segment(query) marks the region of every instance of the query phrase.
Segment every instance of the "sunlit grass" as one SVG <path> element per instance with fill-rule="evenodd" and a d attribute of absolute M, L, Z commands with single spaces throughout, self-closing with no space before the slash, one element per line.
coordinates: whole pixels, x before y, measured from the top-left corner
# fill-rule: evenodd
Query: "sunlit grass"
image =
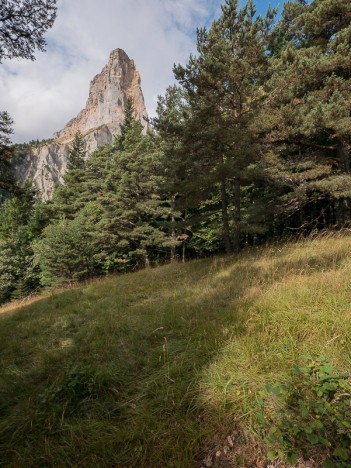
<path fill-rule="evenodd" d="M 256 440 L 256 394 L 266 383 L 285 379 L 291 365 L 306 353 L 323 354 L 343 370 L 350 370 L 351 314 L 351 237 L 338 236 L 244 252 L 240 257 L 221 257 L 165 266 L 155 269 L 111 278 L 55 294 L 3 316 L 0 322 L 1 364 L 0 389 L 0 465 L 18 467 L 50 466 L 183 467 L 200 466 L 203 459 L 210 458 L 214 466 L 250 466 L 257 457 L 264 457 L 264 447 L 256 447 L 247 440 Z M 227 436 L 236 438 L 232 445 L 227 442 Z"/>

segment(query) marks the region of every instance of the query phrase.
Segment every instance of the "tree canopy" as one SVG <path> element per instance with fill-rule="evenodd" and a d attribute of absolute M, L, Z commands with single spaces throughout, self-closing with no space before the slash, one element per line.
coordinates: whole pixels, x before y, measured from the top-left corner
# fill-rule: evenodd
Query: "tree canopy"
<path fill-rule="evenodd" d="M 53 26 L 57 10 L 56 6 L 57 0 L 2 0 L 0 6 L 0 64 L 3 59 L 9 59 L 18 58 L 34 60 L 36 50 L 43 51 L 46 44 L 44 37 L 44 33 Z"/>

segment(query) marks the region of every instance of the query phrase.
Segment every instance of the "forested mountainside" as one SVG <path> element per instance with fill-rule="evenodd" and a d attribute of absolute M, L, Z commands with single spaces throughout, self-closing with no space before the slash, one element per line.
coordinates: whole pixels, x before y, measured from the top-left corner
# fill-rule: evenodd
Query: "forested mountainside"
<path fill-rule="evenodd" d="M 57 139 L 76 136 L 73 143 L 66 147 L 69 168 L 50 200 L 41 203 L 30 186 L 20 187 L 8 177 L 2 187 L 3 201 L 1 206 L 0 297 L 2 301 L 28 294 L 42 286 L 60 285 L 110 272 L 126 271 L 179 258 L 190 258 L 222 252 L 237 252 L 243 247 L 291 235 L 307 234 L 314 230 L 344 227 L 350 220 L 351 53 L 350 49 L 351 17 L 349 1 L 318 0 L 308 3 L 302 1 L 286 2 L 280 21 L 275 21 L 275 11 L 269 10 L 265 18 L 255 15 L 254 3 L 250 1 L 240 10 L 235 1 L 225 1 L 221 15 L 208 30 L 199 29 L 197 39 L 197 52 L 185 66 L 177 65 L 174 70 L 178 84 L 170 87 L 159 99 L 157 116 L 146 135 L 141 120 L 145 113 L 138 75 L 133 65 L 119 49 L 112 53 L 109 66 L 92 83 L 87 108 L 58 135 Z M 100 124 L 114 104 L 119 112 L 114 122 L 119 132 L 109 145 L 97 150 L 87 159 L 88 146 L 84 133 L 90 126 Z M 104 95 L 99 102 L 97 87 L 118 68 L 117 83 L 109 82 L 109 99 Z M 133 94 L 123 91 L 124 101 L 115 103 L 117 90 L 125 82 L 132 83 Z M 17 148 L 2 145 L 5 165 Z"/>
<path fill-rule="evenodd" d="M 254 3 L 249 0 L 241 10 L 235 0 L 225 0 L 222 13 L 209 29 L 198 29 L 197 53 L 191 56 L 187 64 L 174 66 L 177 85 L 172 86 L 159 98 L 158 113 L 147 133 L 135 115 L 144 115 L 133 95 L 124 101 L 124 120 L 111 144 L 96 151 L 88 158 L 85 136 L 77 132 L 68 150 L 68 168 L 62 184 L 55 189 L 51 200 L 42 203 L 29 186 L 19 186 L 10 175 L 10 157 L 17 149 L 3 142 L 1 162 L 9 175 L 2 183 L 2 201 L 0 215 L 0 301 L 25 296 L 45 286 L 63 285 L 112 272 L 124 272 L 181 258 L 186 259 L 221 253 L 237 253 L 242 247 L 259 244 L 286 236 L 308 234 L 315 230 L 344 228 L 350 222 L 351 45 L 351 6 L 348 0 L 316 0 L 309 3 L 301 0 L 286 3 L 281 18 L 277 20 L 275 11 L 270 9 L 264 17 L 255 15 Z M 76 130 L 85 131 L 75 124 L 68 124 L 71 137 Z"/>

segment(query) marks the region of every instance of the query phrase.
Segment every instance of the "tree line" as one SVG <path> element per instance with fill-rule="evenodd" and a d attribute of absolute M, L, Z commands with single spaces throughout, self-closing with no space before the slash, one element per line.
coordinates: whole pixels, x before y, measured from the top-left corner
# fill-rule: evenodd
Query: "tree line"
<path fill-rule="evenodd" d="M 351 211 L 350 139 L 351 133 L 351 3 L 347 0 L 298 0 L 285 3 L 280 19 L 276 19 L 277 11 L 269 9 L 264 17 L 257 15 L 254 2 L 250 0 L 240 9 L 236 0 L 224 0 L 221 16 L 207 29 L 197 30 L 197 53 L 190 56 L 186 64 L 173 67 L 177 84 L 169 87 L 158 103 L 157 115 L 148 134 L 143 134 L 142 125 L 133 119 L 133 102 L 127 101 L 125 119 L 120 133 L 112 144 L 86 157 L 83 137 L 78 133 L 72 144 L 63 185 L 56 188 L 52 200 L 46 203 L 40 202 L 30 186 L 19 187 L 10 174 L 10 158 L 16 151 L 7 139 L 11 131 L 11 120 L 7 121 L 2 134 L 0 160 L 8 175 L 0 185 L 2 200 L 0 208 L 0 302 L 22 296 L 43 286 L 57 286 L 111 272 L 124 272 L 168 261 L 221 253 L 238 253 L 243 247 L 293 235 L 306 235 L 314 230 L 342 228 L 350 223 Z"/>

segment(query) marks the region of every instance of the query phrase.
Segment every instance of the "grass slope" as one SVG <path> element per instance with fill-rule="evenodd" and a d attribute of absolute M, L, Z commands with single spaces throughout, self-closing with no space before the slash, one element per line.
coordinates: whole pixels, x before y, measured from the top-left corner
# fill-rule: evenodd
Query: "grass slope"
<path fill-rule="evenodd" d="M 239 258 L 223 257 L 169 265 L 151 270 L 108 279 L 57 294 L 34 303 L 0 320 L 1 365 L 0 384 L 0 465 L 12 467 L 93 467 L 185 467 L 200 466 L 204 459 L 216 466 L 263 466 L 264 447 L 255 446 L 255 409 L 257 393 L 266 383 L 285 380 L 293 363 L 305 353 L 323 354 L 342 370 L 350 370 L 351 334 L 351 237 L 344 236 L 314 240 L 243 253 Z"/>

